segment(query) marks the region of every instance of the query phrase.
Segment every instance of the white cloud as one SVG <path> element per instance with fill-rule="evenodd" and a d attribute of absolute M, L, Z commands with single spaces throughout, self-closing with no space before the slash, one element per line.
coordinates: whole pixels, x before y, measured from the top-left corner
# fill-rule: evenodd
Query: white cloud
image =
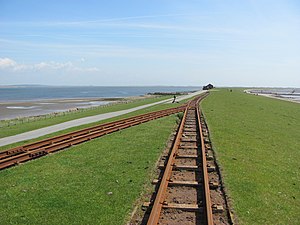
<path fill-rule="evenodd" d="M 100 72 L 99 68 L 93 67 L 79 67 L 70 62 L 61 63 L 52 61 L 48 62 L 42 62 L 34 64 L 20 64 L 13 60 L 9 58 L 0 58 L 0 70 L 7 70 L 15 72 L 36 71 L 43 71 L 47 72 L 52 71 L 56 71 L 61 70 L 69 72 Z"/>
<path fill-rule="evenodd" d="M 6 68 L 10 68 L 16 66 L 17 63 L 13 60 L 8 58 L 0 58 L 0 69 Z"/>
<path fill-rule="evenodd" d="M 41 62 L 37 64 L 31 65 L 32 68 L 38 70 L 42 70 L 46 69 L 51 70 L 59 70 L 64 69 L 71 70 L 75 68 L 75 67 L 71 62 L 61 63 L 51 61 L 49 62 Z"/>

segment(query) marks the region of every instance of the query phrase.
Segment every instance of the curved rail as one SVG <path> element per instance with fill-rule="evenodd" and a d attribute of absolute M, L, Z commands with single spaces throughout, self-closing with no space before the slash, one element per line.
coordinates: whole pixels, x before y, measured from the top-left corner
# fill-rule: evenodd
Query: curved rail
<path fill-rule="evenodd" d="M 64 149 L 71 146 L 108 134 L 123 129 L 133 126 L 176 113 L 181 112 L 185 110 L 185 106 L 181 106 L 173 108 L 144 114 L 120 120 L 91 127 L 61 135 L 43 140 L 9 149 L 0 152 L 0 170 L 8 167 L 13 166 L 26 161 L 46 155 L 53 152 Z"/>

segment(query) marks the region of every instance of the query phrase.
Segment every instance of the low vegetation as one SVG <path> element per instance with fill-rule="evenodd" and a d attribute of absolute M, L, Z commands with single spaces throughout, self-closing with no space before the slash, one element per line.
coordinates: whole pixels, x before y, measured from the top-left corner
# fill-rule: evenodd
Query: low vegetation
<path fill-rule="evenodd" d="M 176 123 L 177 115 L 166 117 L 108 135 L 102 137 L 51 155 L 6 170 L 0 171 L 0 195 L 1 209 L 0 214 L 1 224 L 102 224 L 111 225 L 124 224 L 133 209 L 134 203 L 143 191 L 146 184 L 150 185 L 150 174 L 154 169 L 155 163 L 165 146 L 166 142 Z"/>
<path fill-rule="evenodd" d="M 174 104 L 168 103 L 170 104 L 160 104 L 149 107 L 139 110 L 129 113 L 119 116 L 104 120 L 92 123 L 74 127 L 60 131 L 46 135 L 33 139 L 19 142 L 11 144 L 4 146 L 0 146 L 0 151 L 3 150 L 33 142 L 44 139 L 52 137 L 70 132 L 89 127 L 109 122 L 115 121 L 121 119 L 127 118 L 138 115 L 151 112 L 165 109 L 179 106 L 180 105 L 189 100 L 185 100 L 181 102 L 180 103 L 180 104 Z"/>
<path fill-rule="evenodd" d="M 299 164 L 300 156 L 300 118 L 300 104 L 246 94 L 241 89 L 233 89 L 231 93 L 228 89 L 219 89 L 211 92 L 210 96 L 203 101 L 202 106 L 207 120 L 211 135 L 214 148 L 216 152 L 225 177 L 225 182 L 233 201 L 233 205 L 240 224 L 299 224 L 300 218 L 300 168 Z"/>
<path fill-rule="evenodd" d="M 156 97 L 144 99 L 134 100 L 128 103 L 118 103 L 108 106 L 103 106 L 72 112 L 60 114 L 59 116 L 51 117 L 44 116 L 37 120 L 25 122 L 23 123 L 17 122 L 11 123 L 7 121 L 0 121 L 1 130 L 0 134 L 0 138 L 18 134 L 36 129 L 53 125 L 68 121 L 85 117 L 90 116 L 117 111 L 123 110 L 159 101 L 170 98 L 170 96 L 165 96 L 161 97 Z M 13 124 L 9 126 L 6 124 Z"/>

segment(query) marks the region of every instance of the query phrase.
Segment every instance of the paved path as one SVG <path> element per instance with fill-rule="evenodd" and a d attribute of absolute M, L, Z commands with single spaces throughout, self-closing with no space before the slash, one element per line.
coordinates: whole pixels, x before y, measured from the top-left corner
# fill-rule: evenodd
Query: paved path
<path fill-rule="evenodd" d="M 196 91 L 198 92 L 194 92 L 187 95 L 184 95 L 176 97 L 176 102 L 179 101 L 180 101 L 193 97 L 202 93 L 206 92 L 207 91 Z M 166 101 L 166 103 L 172 103 L 173 99 L 173 98 L 170 100 Z"/>
<path fill-rule="evenodd" d="M 99 121 L 107 119 L 125 114 L 142 109 L 159 104 L 172 102 L 173 99 L 169 99 L 145 105 L 144 105 L 129 109 L 114 112 L 106 113 L 88 117 L 86 117 L 62 123 L 31 131 L 3 138 L 0 139 L 0 146 L 4 146 L 10 144 L 18 142 L 35 138 L 66 129 L 73 127 L 82 125 Z M 176 101 L 178 101 L 186 99 L 202 93 L 202 91 L 198 91 L 193 93 L 176 98 Z"/>

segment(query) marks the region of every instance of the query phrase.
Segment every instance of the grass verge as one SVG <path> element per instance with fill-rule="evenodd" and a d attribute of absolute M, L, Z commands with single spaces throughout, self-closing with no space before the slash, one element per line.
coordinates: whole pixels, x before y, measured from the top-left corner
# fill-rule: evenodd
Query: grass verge
<path fill-rule="evenodd" d="M 93 126 L 122 119 L 127 118 L 138 115 L 155 111 L 176 107 L 186 102 L 182 102 L 181 104 L 170 104 L 172 103 L 166 104 L 160 104 L 149 107 L 139 110 L 126 114 L 115 117 L 108 119 L 96 122 L 74 127 L 64 130 L 45 135 L 37 138 L 24 141 L 18 142 L 4 146 L 0 146 L 0 151 L 22 145 L 30 143 L 52 137 L 70 132 L 89 127 Z"/>
<path fill-rule="evenodd" d="M 80 118 L 106 113 L 123 110 L 136 107 L 142 105 L 144 105 L 170 98 L 170 96 L 159 96 L 161 97 L 156 97 L 137 100 L 127 103 L 121 103 L 103 107 L 103 106 L 95 108 L 87 109 L 83 111 L 73 112 L 68 113 L 58 116 L 50 118 L 42 118 L 44 119 L 29 122 L 16 124 L 17 125 L 7 126 L 1 127 L 0 138 L 1 138 L 18 134 L 37 129 L 57 124 Z"/>
<path fill-rule="evenodd" d="M 226 89 L 220 89 L 209 94 L 211 95 L 202 102 L 202 107 L 209 127 L 214 148 L 217 153 L 218 159 L 223 169 L 223 173 L 226 185 L 233 200 L 233 205 L 239 219 L 240 224 L 300 224 L 300 168 L 299 164 L 300 156 L 299 142 L 300 138 L 300 105 L 295 103 L 246 94 L 238 89 L 233 89 L 233 93 Z"/>
<path fill-rule="evenodd" d="M 135 201 L 143 190 L 145 183 L 149 183 L 149 174 L 153 169 L 155 162 L 162 151 L 171 132 L 175 125 L 176 115 L 163 118 L 117 132 L 85 143 L 46 157 L 28 162 L 20 166 L 0 171 L 0 200 L 2 208 L 0 212 L 1 224 L 110 224 L 116 225 L 124 223 L 133 207 Z"/>

